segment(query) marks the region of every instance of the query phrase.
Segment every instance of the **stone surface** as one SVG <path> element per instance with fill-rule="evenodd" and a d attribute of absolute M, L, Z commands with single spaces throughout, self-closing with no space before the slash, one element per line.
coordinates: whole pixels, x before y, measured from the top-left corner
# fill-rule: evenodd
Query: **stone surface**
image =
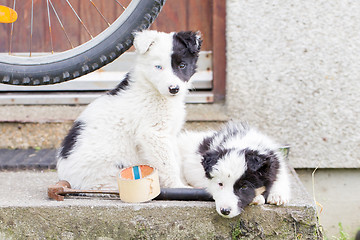
<path fill-rule="evenodd" d="M 30 148 L 42 149 L 47 148 L 58 148 L 71 127 L 73 122 L 86 106 L 0 106 L 0 148 L 10 148 L 12 149 L 19 148 L 23 149 Z M 184 129 L 193 130 L 201 130 L 214 129 L 218 128 L 220 124 L 229 119 L 225 112 L 225 108 L 223 104 L 187 104 L 187 122 Z"/>
<path fill-rule="evenodd" d="M 4 123 L 0 123 L 0 148 L 12 148 L 10 149 L 20 148 L 24 149 L 29 148 L 34 148 L 38 149 L 47 148 L 58 148 L 72 125 L 73 121 L 67 121 L 65 122 L 56 122 L 48 123 L 50 122 L 38 123 L 17 123 L 10 122 Z"/>
<path fill-rule="evenodd" d="M 38 123 L 53 122 L 59 122 L 74 121 L 77 117 L 83 110 L 87 106 L 81 105 L 76 106 L 64 105 L 32 105 L 28 106 L 22 105 L 6 105 L 0 107 L 0 122 L 13 122 L 17 123 L 26 122 Z"/>
<path fill-rule="evenodd" d="M 213 202 L 158 201 L 136 204 L 123 203 L 117 198 L 95 197 L 91 198 L 81 197 L 68 197 L 62 202 L 48 200 L 46 190 L 48 185 L 54 184 L 57 180 L 56 171 L 26 171 L 10 172 L 2 171 L 0 175 L 0 237 L 11 239 L 50 239 L 54 238 L 69 239 L 215 239 L 294 239 L 300 236 L 304 239 L 315 239 L 321 236 L 318 231 L 314 205 L 295 174 L 293 174 L 291 179 L 293 186 L 293 198 L 289 205 L 280 207 L 268 205 L 247 207 L 244 213 L 234 219 L 224 219 L 216 213 Z"/>
<path fill-rule="evenodd" d="M 74 121 L 65 121 L 63 122 L 53 122 L 35 123 L 31 122 L 21 123 L 16 122 L 16 123 L 11 122 L 1 123 L 0 121 L 0 148 L 7 149 L 16 149 L 18 148 L 23 149 L 32 148 L 39 149 L 58 148 L 71 127 Z M 185 124 L 184 129 L 191 130 L 203 130 L 214 129 L 218 128 L 224 121 L 206 121 L 202 122 L 194 121 L 190 121 Z"/>
<path fill-rule="evenodd" d="M 6 105 L 0 107 L 0 123 L 5 123 L 9 122 L 14 123 L 38 123 L 71 122 L 75 120 L 81 112 L 85 109 L 86 105 L 78 105 L 74 106 L 68 105 Z M 213 104 L 186 104 L 187 116 L 187 121 L 224 121 L 228 120 L 224 104 L 220 103 Z"/>

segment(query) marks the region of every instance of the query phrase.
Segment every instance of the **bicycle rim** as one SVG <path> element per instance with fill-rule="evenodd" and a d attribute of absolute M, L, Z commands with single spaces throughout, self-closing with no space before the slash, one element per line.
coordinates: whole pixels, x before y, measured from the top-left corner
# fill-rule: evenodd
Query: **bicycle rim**
<path fill-rule="evenodd" d="M 41 56 L 28 58 L 8 55 L 3 55 L 0 60 L 0 83 L 19 85 L 41 85 L 58 83 L 70 80 L 81 76 L 98 69 L 114 60 L 131 47 L 133 39 L 133 32 L 148 28 L 157 16 L 166 0 L 149 0 L 145 1 L 139 0 L 133 0 L 122 14 L 106 29 L 97 36 L 81 45 L 66 51 L 45 56 Z"/>

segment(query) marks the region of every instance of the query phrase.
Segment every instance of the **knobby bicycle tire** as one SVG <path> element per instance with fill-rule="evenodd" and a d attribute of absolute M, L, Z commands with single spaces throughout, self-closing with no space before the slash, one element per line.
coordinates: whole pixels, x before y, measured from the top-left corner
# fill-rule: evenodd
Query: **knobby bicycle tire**
<path fill-rule="evenodd" d="M 159 13 L 166 0 L 138 0 L 132 2 L 129 6 L 125 15 L 125 19 L 118 19 L 107 29 L 93 39 L 73 49 L 60 53 L 43 57 L 24 58 L 11 56 L 0 58 L 0 83 L 15 85 L 27 85 L 31 86 L 53 84 L 59 83 L 73 79 L 94 71 L 113 61 L 132 46 L 133 40 L 133 32 L 140 31 L 148 28 L 155 19 Z"/>

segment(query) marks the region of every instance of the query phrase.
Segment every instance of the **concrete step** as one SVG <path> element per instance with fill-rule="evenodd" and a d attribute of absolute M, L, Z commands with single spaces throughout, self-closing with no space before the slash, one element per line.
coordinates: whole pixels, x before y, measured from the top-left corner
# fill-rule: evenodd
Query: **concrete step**
<path fill-rule="evenodd" d="M 57 182 L 57 175 L 55 170 L 47 170 L 41 171 L 28 170 L 24 171 L 0 171 L 0 239 L 322 239 L 319 229 L 314 204 L 293 170 L 291 175 L 292 189 L 292 199 L 288 206 L 274 206 L 270 205 L 256 206 L 248 206 L 240 216 L 230 219 L 223 218 L 216 213 L 214 202 L 186 201 L 154 201 L 138 204 L 131 204 L 120 201 L 118 197 L 66 197 L 62 203 L 47 198 L 47 187 Z"/>
<path fill-rule="evenodd" d="M 23 149 L 32 148 L 39 149 L 58 148 L 71 127 L 73 122 L 86 106 L 82 105 L 74 106 L 63 105 L 55 106 L 0 106 L 0 148 Z M 187 121 L 185 125 L 185 129 L 194 129 L 199 130 L 213 128 L 217 127 L 229 118 L 225 115 L 225 106 L 222 104 L 187 104 Z"/>
<path fill-rule="evenodd" d="M 63 203 L 47 199 L 47 187 L 58 181 L 55 166 L 55 153 L 65 135 L 75 119 L 85 106 L 36 106 L 3 106 L 0 111 L 0 239 L 321 239 L 322 235 L 319 230 L 315 205 L 309 196 L 293 170 L 291 179 L 292 185 L 292 200 L 288 205 L 279 207 L 270 205 L 256 206 L 248 206 L 241 215 L 232 219 L 224 219 L 216 213 L 214 202 L 186 201 L 152 201 L 140 204 L 131 204 L 120 201 L 118 197 L 67 197 Z M 188 116 L 185 128 L 198 130 L 217 127 L 227 120 L 223 104 L 201 105 L 187 105 Z"/>

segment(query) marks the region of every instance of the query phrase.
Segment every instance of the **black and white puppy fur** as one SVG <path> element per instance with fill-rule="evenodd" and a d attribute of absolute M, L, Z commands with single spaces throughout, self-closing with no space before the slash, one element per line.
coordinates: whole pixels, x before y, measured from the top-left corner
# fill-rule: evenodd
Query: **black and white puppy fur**
<path fill-rule="evenodd" d="M 290 196 L 290 188 L 287 168 L 279 145 L 265 135 L 243 123 L 238 123 L 230 121 L 220 131 L 196 132 L 185 132 L 180 135 L 178 139 L 179 143 L 179 149 L 182 156 L 181 162 L 183 178 L 189 185 L 199 188 L 205 188 L 214 197 L 217 212 L 224 217 L 231 218 L 240 214 L 243 210 L 243 208 L 251 203 L 256 204 L 262 204 L 267 203 L 279 205 L 288 203 Z"/>
<path fill-rule="evenodd" d="M 114 89 L 90 103 L 77 119 L 64 140 L 58 154 L 57 163 L 58 179 L 67 180 L 74 189 L 117 189 L 116 176 L 120 168 L 142 164 L 149 164 L 158 170 L 161 187 L 181 187 L 185 186 L 180 178 L 179 153 L 177 142 L 177 137 L 183 125 L 185 117 L 185 96 L 190 86 L 190 79 L 195 72 L 201 41 L 199 33 L 189 32 L 167 33 L 152 31 L 144 31 L 135 34 L 134 45 L 137 58 L 133 68 L 123 81 Z"/>

